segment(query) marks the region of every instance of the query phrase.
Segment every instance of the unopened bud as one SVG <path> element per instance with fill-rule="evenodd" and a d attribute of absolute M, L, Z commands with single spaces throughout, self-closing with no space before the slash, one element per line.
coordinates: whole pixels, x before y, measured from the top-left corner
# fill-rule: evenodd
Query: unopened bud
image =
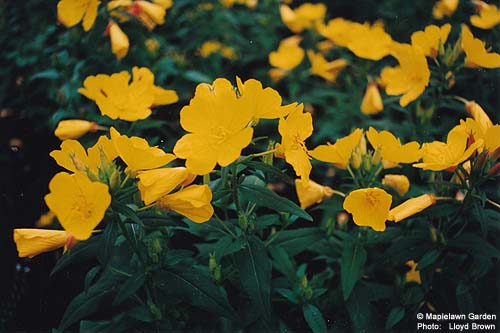
<path fill-rule="evenodd" d="M 217 263 L 215 258 L 213 254 L 210 254 L 209 261 L 209 268 L 211 272 L 213 272 L 217 266 Z"/>
<path fill-rule="evenodd" d="M 337 214 L 337 216 L 336 221 L 338 226 L 342 228 L 342 227 L 346 225 L 349 220 L 349 215 L 345 212 L 341 212 Z"/>
<path fill-rule="evenodd" d="M 362 158 L 358 151 L 356 149 L 351 156 L 350 162 L 351 166 L 355 169 L 359 169 L 361 165 L 362 161 Z"/>
<path fill-rule="evenodd" d="M 70 157 L 76 169 L 76 170 L 80 171 L 84 171 L 84 173 L 87 169 L 87 167 L 82 163 L 80 159 L 78 159 L 74 153 L 69 153 Z"/>
<path fill-rule="evenodd" d="M 121 176 L 119 171 L 115 168 L 113 168 L 113 170 L 109 176 L 109 185 L 111 190 L 115 190 L 118 189 L 121 183 Z"/>
<path fill-rule="evenodd" d="M 301 284 L 302 288 L 305 288 L 303 289 L 307 288 L 308 284 L 308 280 L 306 275 L 304 274 L 301 279 Z"/>
<path fill-rule="evenodd" d="M 381 150 L 377 148 L 373 154 L 372 159 L 371 158 L 372 165 L 376 165 L 379 164 L 382 158 L 381 154 Z"/>

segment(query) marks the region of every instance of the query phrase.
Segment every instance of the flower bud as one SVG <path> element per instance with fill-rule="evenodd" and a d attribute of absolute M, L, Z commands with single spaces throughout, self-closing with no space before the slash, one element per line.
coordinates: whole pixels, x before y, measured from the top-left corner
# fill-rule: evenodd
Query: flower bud
<path fill-rule="evenodd" d="M 376 82 L 370 82 L 367 87 L 361 104 L 361 112 L 366 115 L 379 114 L 383 109 L 383 102 L 379 91 Z"/>
<path fill-rule="evenodd" d="M 311 180 L 308 182 L 306 182 L 301 179 L 297 179 L 295 182 L 297 195 L 300 203 L 301 208 L 308 208 L 316 203 L 320 203 L 325 197 L 331 197 L 334 193 L 330 187 L 321 185 Z"/>
<path fill-rule="evenodd" d="M 55 130 L 54 134 L 62 141 L 69 139 L 77 139 L 84 135 L 88 132 L 95 132 L 98 127 L 97 123 L 84 120 L 71 119 L 73 120 L 63 120 L 59 122 L 57 127 Z"/>
<path fill-rule="evenodd" d="M 209 259 L 209 268 L 211 272 L 213 272 L 217 266 L 217 263 L 213 254 L 210 254 Z"/>
<path fill-rule="evenodd" d="M 480 105 L 473 101 L 468 101 L 465 105 L 466 110 L 472 118 L 478 122 L 483 132 L 486 132 L 487 129 L 493 126 L 492 122 L 487 114 Z"/>
<path fill-rule="evenodd" d="M 395 222 L 399 222 L 422 211 L 431 206 L 435 204 L 436 200 L 433 194 L 423 194 L 423 195 L 413 198 L 407 200 L 389 211 L 388 220 Z"/>
<path fill-rule="evenodd" d="M 112 52 L 114 53 L 118 60 L 120 60 L 125 57 L 128 52 L 129 46 L 129 40 L 127 36 L 121 29 L 114 21 L 110 21 L 106 29 L 106 32 L 109 33 L 111 44 Z"/>
<path fill-rule="evenodd" d="M 399 196 L 404 196 L 408 191 L 410 186 L 410 182 L 408 178 L 404 175 L 386 174 L 382 180 L 382 184 L 393 189 Z"/>

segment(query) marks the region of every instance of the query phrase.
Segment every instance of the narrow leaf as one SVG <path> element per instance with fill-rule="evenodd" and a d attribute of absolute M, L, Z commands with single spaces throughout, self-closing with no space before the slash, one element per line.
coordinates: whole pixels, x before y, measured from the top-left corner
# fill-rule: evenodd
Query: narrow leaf
<path fill-rule="evenodd" d="M 363 267 L 366 261 L 367 255 L 366 251 L 361 245 L 348 242 L 344 243 L 344 247 L 342 252 L 341 263 L 341 279 L 342 293 L 345 301 L 348 299 L 355 285 L 362 275 Z"/>
<path fill-rule="evenodd" d="M 309 326 L 313 332 L 314 333 L 324 333 L 327 331 L 327 327 L 324 319 L 321 313 L 317 307 L 311 304 L 307 304 L 303 306 L 303 311 L 304 317 Z"/>

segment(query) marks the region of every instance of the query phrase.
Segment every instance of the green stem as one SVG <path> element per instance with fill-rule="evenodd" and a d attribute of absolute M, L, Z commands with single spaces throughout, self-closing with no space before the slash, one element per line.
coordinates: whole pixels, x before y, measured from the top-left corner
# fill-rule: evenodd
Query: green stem
<path fill-rule="evenodd" d="M 354 182 L 357 187 L 358 188 L 362 188 L 361 184 L 360 184 L 355 175 L 353 171 L 350 166 L 351 165 L 347 165 L 347 170 Z"/>
<path fill-rule="evenodd" d="M 229 228 L 222 219 L 219 218 L 214 212 L 214 216 L 217 222 L 222 225 L 222 226 L 226 231 L 229 234 L 234 238 L 236 239 L 238 238 L 236 234 L 229 229 Z"/>

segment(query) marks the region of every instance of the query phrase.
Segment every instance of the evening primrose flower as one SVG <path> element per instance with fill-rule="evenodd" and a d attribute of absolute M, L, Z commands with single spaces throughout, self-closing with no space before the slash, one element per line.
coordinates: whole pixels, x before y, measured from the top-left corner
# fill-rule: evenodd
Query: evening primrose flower
<path fill-rule="evenodd" d="M 217 41 L 211 40 L 204 42 L 200 47 L 198 51 L 198 52 L 202 57 L 206 58 L 210 56 L 211 54 L 216 53 L 220 54 L 223 57 L 229 59 L 235 59 L 236 55 L 234 49 L 230 47 L 226 46 L 221 43 Z"/>
<path fill-rule="evenodd" d="M 312 135 L 313 130 L 312 117 L 310 113 L 303 113 L 304 104 L 300 104 L 294 107 L 296 108 L 285 118 L 280 118 L 278 129 L 282 137 L 281 144 L 277 144 L 277 151 L 276 155 L 280 157 L 284 157 L 287 163 L 293 166 L 294 169 L 297 176 L 302 178 L 305 182 L 309 181 L 309 177 L 312 167 L 308 151 L 304 141 L 310 136 Z"/>
<path fill-rule="evenodd" d="M 101 74 L 87 77 L 82 84 L 85 86 L 77 91 L 90 99 L 95 101 L 102 114 L 114 119 L 120 119 L 128 121 L 133 121 L 146 118 L 152 113 L 151 108 L 157 105 L 165 105 L 175 103 L 178 99 L 176 92 L 172 90 L 167 90 L 154 85 L 154 75 L 150 70 L 144 67 L 141 68 L 136 67 L 132 68 L 133 78 L 132 82 L 129 84 L 130 78 L 130 74 L 126 71 L 109 75 Z"/>
<path fill-rule="evenodd" d="M 367 86 L 361 105 L 361 112 L 366 115 L 371 115 L 380 113 L 383 109 L 383 102 L 376 82 L 370 82 Z"/>
<path fill-rule="evenodd" d="M 407 283 L 412 282 L 416 282 L 417 284 L 421 284 L 421 281 L 420 272 L 416 270 L 417 263 L 416 263 L 412 260 L 409 261 L 405 264 L 410 267 L 410 269 L 405 275 L 406 284 Z"/>
<path fill-rule="evenodd" d="M 163 196 L 157 203 L 157 207 L 162 210 L 171 210 L 180 214 L 197 223 L 202 223 L 208 221 L 212 216 L 214 212 L 213 206 L 211 205 L 212 193 L 208 185 L 191 185 L 177 192 Z"/>
<path fill-rule="evenodd" d="M 350 31 L 355 23 L 351 21 L 341 18 L 335 18 L 328 21 L 327 25 L 321 25 L 319 28 L 319 32 L 325 37 L 332 41 L 334 45 L 337 45 L 345 48 L 352 39 Z"/>
<path fill-rule="evenodd" d="M 184 182 L 188 176 L 188 172 L 186 168 L 182 167 L 178 167 L 174 168 L 163 168 L 144 171 L 140 171 L 137 176 L 138 180 L 138 187 L 141 194 L 141 198 L 146 206 L 156 201 L 173 190 Z"/>
<path fill-rule="evenodd" d="M 487 122 L 470 118 L 460 121 L 461 126 L 465 126 L 468 133 L 473 135 L 474 140 L 483 140 L 483 146 L 477 148 L 478 152 L 482 152 L 484 148 L 487 150 L 489 155 L 492 156 L 497 149 L 500 148 L 500 125 L 494 125 Z"/>
<path fill-rule="evenodd" d="M 327 61 L 324 56 L 320 53 L 316 53 L 312 50 L 307 50 L 307 54 L 312 67 L 311 70 L 311 74 L 319 76 L 323 78 L 329 82 L 335 82 L 336 79 L 341 70 L 345 68 L 348 64 L 347 60 L 341 58 L 330 62 Z"/>
<path fill-rule="evenodd" d="M 107 164 L 113 161 L 118 155 L 116 150 L 110 140 L 105 136 L 101 136 L 95 145 L 89 148 L 85 151 L 84 147 L 76 140 L 66 140 L 61 143 L 60 148 L 62 149 L 52 151 L 49 155 L 55 160 L 57 164 L 69 171 L 75 172 L 80 171 L 86 171 L 91 173 L 96 177 L 98 174 L 98 169 L 104 170 L 106 167 L 103 162 Z"/>
<path fill-rule="evenodd" d="M 127 166 L 127 170 L 133 173 L 143 170 L 153 169 L 167 164 L 175 159 L 175 155 L 168 153 L 166 153 L 161 149 L 157 147 L 151 147 L 145 139 L 135 136 L 129 137 L 125 135 L 121 135 L 117 130 L 112 127 L 110 130 L 111 137 L 111 141 L 113 144 L 120 157 L 125 163 Z"/>
<path fill-rule="evenodd" d="M 500 23 L 500 11 L 496 5 L 492 4 L 488 4 L 482 1 L 474 1 L 476 4 L 480 15 L 471 16 L 470 21 L 473 26 L 483 29 L 491 29 Z"/>
<path fill-rule="evenodd" d="M 410 199 L 391 209 L 389 212 L 387 219 L 394 222 L 399 222 L 424 210 L 435 204 L 436 200 L 434 194 L 424 194 Z"/>
<path fill-rule="evenodd" d="M 349 29 L 344 32 L 346 34 L 348 42 L 345 46 L 357 56 L 361 58 L 372 60 L 379 60 L 390 54 L 391 48 L 394 43 L 390 35 L 385 32 L 383 26 L 376 24 L 370 25 L 368 22 L 363 24 L 352 22 Z"/>
<path fill-rule="evenodd" d="M 69 174 L 65 172 L 60 172 L 53 177 L 49 184 L 50 193 L 45 196 L 45 201 L 50 210 L 53 211 L 63 228 L 78 240 L 85 240 L 89 238 L 94 228 L 100 223 L 103 218 L 105 213 L 111 202 L 111 197 L 109 193 L 108 186 L 99 182 L 93 182 L 82 172 L 77 172 L 73 174 Z"/>
<path fill-rule="evenodd" d="M 385 190 L 378 188 L 362 188 L 351 192 L 344 200 L 343 207 L 346 211 L 352 214 L 354 223 L 359 226 L 367 226 L 376 231 L 384 231 L 386 227 L 385 222 L 388 216 L 392 201 L 392 197 Z"/>
<path fill-rule="evenodd" d="M 491 120 L 487 114 L 484 110 L 479 104 L 474 101 L 467 101 L 465 104 L 465 108 L 469 115 L 476 121 L 477 121 L 480 126 L 482 132 L 486 132 L 487 129 L 493 126 L 493 124 Z"/>
<path fill-rule="evenodd" d="M 63 141 L 69 139 L 77 139 L 82 136 L 89 132 L 95 132 L 99 127 L 97 123 L 84 120 L 74 119 L 69 120 L 61 120 L 58 124 L 56 128 L 54 133 L 56 137 Z"/>
<path fill-rule="evenodd" d="M 320 3 L 316 4 L 309 3 L 305 3 L 293 10 L 287 5 L 280 5 L 280 12 L 281 18 L 283 22 L 292 32 L 297 33 L 301 32 L 305 29 L 310 29 L 314 28 L 318 25 L 323 22 L 326 12 L 326 6 Z"/>
<path fill-rule="evenodd" d="M 198 85 L 194 96 L 191 100 L 189 105 L 183 107 L 180 113 L 180 122 L 183 129 L 189 132 L 176 142 L 173 153 L 180 158 L 186 159 L 186 166 L 192 174 L 203 175 L 213 170 L 216 165 L 227 166 L 236 160 L 240 155 L 242 149 L 249 145 L 254 131 L 249 125 L 254 115 L 254 110 L 245 106 L 237 97 L 232 85 L 227 79 L 215 79 L 212 85 L 204 83 Z"/>
<path fill-rule="evenodd" d="M 383 185 L 393 189 L 399 196 L 403 196 L 408 192 L 410 185 L 410 181 L 405 175 L 387 174 L 382 178 L 382 183 Z"/>
<path fill-rule="evenodd" d="M 468 159 L 477 149 L 483 145 L 483 139 L 478 139 L 467 148 L 467 145 L 469 134 L 465 126 L 459 125 L 455 126 L 448 134 L 447 143 L 436 141 L 429 143 L 424 143 L 422 147 L 422 158 L 423 162 L 414 164 L 413 167 L 436 171 L 440 171 L 449 169 L 453 169 L 459 164 Z"/>
<path fill-rule="evenodd" d="M 63 230 L 30 229 L 22 229 L 14 229 L 13 236 L 15 242 L 19 257 L 27 257 L 32 258 L 39 254 L 52 251 L 64 247 L 71 238 L 70 234 Z"/>
<path fill-rule="evenodd" d="M 302 61 L 306 52 L 299 46 L 299 44 L 302 38 L 298 36 L 293 36 L 282 40 L 280 43 L 277 51 L 272 51 L 269 55 L 269 63 L 273 66 L 283 70 L 288 71 L 298 66 Z"/>
<path fill-rule="evenodd" d="M 399 62 L 399 67 L 385 67 L 381 73 L 381 83 L 385 86 L 385 90 L 388 95 L 403 95 L 400 99 L 400 104 L 403 108 L 416 99 L 422 94 L 429 83 L 430 77 L 430 73 L 425 56 L 419 49 L 415 48 L 408 44 L 394 44 L 392 54 Z"/>
<path fill-rule="evenodd" d="M 330 187 L 321 185 L 311 180 L 307 182 L 300 179 L 295 179 L 296 190 L 297 196 L 299 200 L 301 208 L 307 208 L 317 203 L 319 203 L 325 198 L 329 198 L 334 194 L 334 190 Z"/>
<path fill-rule="evenodd" d="M 445 16 L 451 17 L 456 10 L 458 6 L 459 0 L 438 0 L 434 6 L 432 12 L 433 17 L 437 19 L 441 19 Z"/>
<path fill-rule="evenodd" d="M 486 50 L 484 42 L 479 39 L 475 38 L 467 25 L 463 24 L 462 25 L 461 44 L 466 56 L 465 59 L 465 66 L 470 67 L 496 68 L 500 67 L 500 54 L 492 52 L 489 52 Z"/>
<path fill-rule="evenodd" d="M 82 24 L 85 31 L 89 31 L 92 27 L 94 23 L 97 16 L 97 11 L 100 1 L 96 0 L 60 0 L 57 5 L 57 13 L 59 22 L 60 22 L 68 28 L 74 26 L 83 20 Z"/>
<path fill-rule="evenodd" d="M 339 139 L 333 144 L 328 143 L 324 145 L 317 146 L 317 147 L 309 153 L 314 158 L 321 161 L 331 163 L 338 168 L 342 169 L 346 169 L 349 164 L 352 154 L 355 149 L 358 145 L 363 135 L 363 130 L 357 127 L 352 133 L 345 137 Z"/>
<path fill-rule="evenodd" d="M 261 119 L 274 119 L 283 117 L 289 114 L 295 107 L 298 103 L 292 103 L 285 106 L 281 106 L 282 102 L 282 99 L 279 93 L 275 90 L 269 87 L 263 88 L 260 81 L 253 79 L 249 79 L 244 82 L 238 77 L 236 78 L 238 90 L 240 97 L 237 102 L 243 105 L 242 107 L 253 110 L 253 117 L 254 121 Z"/>
<path fill-rule="evenodd" d="M 374 149 L 380 151 L 384 168 L 391 168 L 396 166 L 400 163 L 411 163 L 419 160 L 421 156 L 420 148 L 420 144 L 414 141 L 407 143 L 403 145 L 398 138 L 388 131 L 382 130 L 384 131 L 377 132 L 374 128 L 370 127 L 366 134 L 368 140 Z"/>
<path fill-rule="evenodd" d="M 106 33 L 109 34 L 110 38 L 111 48 L 117 59 L 120 60 L 125 57 L 128 52 L 129 46 L 129 41 L 128 37 L 119 26 L 116 22 L 110 21 L 106 29 Z"/>
<path fill-rule="evenodd" d="M 444 45 L 446 41 L 451 30 L 451 24 L 445 24 L 440 27 L 434 25 L 430 25 L 426 27 L 423 31 L 417 31 L 412 34 L 411 37 L 412 46 L 420 49 L 425 56 L 429 56 L 433 58 L 436 58 L 438 54 L 440 46 Z"/>

